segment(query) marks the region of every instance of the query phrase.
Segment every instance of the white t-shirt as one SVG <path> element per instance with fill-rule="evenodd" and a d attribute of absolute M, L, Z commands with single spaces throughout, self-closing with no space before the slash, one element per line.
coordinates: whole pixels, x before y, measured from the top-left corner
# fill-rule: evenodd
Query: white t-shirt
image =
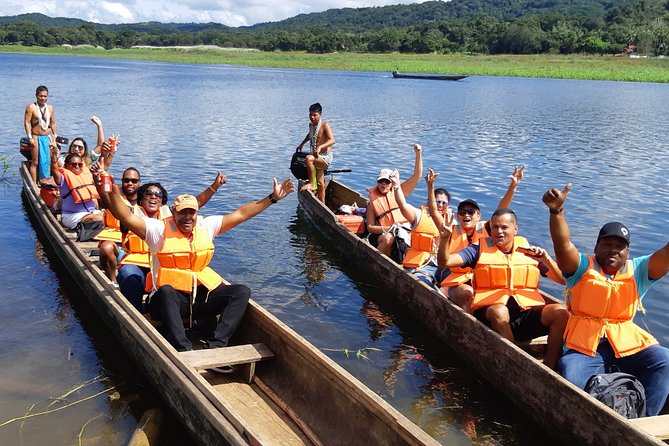
<path fill-rule="evenodd" d="M 165 233 L 165 221 L 146 217 L 142 217 L 146 225 L 146 235 L 145 240 L 152 254 L 159 252 L 163 248 Z M 224 216 L 219 216 L 206 217 L 198 216 L 196 224 L 202 224 L 208 233 L 211 240 L 218 236 L 221 228 Z M 158 256 L 150 255 L 153 261 L 152 270 L 157 271 L 159 267 Z M 154 288 L 155 290 L 155 281 Z"/>

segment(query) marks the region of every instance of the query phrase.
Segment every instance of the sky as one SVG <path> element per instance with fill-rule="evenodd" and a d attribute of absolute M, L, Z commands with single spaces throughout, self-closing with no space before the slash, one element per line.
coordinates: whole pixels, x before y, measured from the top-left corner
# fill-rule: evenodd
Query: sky
<path fill-rule="evenodd" d="M 145 22 L 150 21 L 182 23 L 193 22 L 202 23 L 213 22 L 235 27 L 251 25 L 262 22 L 278 21 L 304 13 L 322 12 L 329 9 L 350 7 L 355 8 L 400 4 L 421 3 L 426 0 L 325 0 L 316 1 L 296 0 L 121 0 L 114 1 L 101 0 L 0 0 L 0 16 L 11 16 L 27 13 L 41 13 L 51 17 L 79 18 L 88 21 L 107 24 Z"/>

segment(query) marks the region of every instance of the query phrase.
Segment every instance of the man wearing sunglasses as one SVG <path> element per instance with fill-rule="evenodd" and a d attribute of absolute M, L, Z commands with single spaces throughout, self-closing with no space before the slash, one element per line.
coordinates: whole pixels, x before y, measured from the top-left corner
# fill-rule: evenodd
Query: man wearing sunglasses
<path fill-rule="evenodd" d="M 480 207 L 477 202 L 471 199 L 464 199 L 457 205 L 457 217 L 458 224 L 454 227 L 450 245 L 450 252 L 457 252 L 472 244 L 478 243 L 479 239 L 489 237 L 489 224 L 481 219 Z M 455 267 L 442 270 L 440 266 L 435 275 L 442 293 L 466 311 L 470 311 L 474 290 L 471 283 L 473 273 L 471 268 Z M 428 186 L 428 208 L 436 228 L 441 228 L 449 214 L 441 211 L 433 192 L 435 180 L 439 174 L 431 170 L 425 178 Z M 514 171 L 510 177 L 511 181 L 504 195 L 499 202 L 498 208 L 509 208 L 517 187 L 523 178 L 525 166 L 521 167 L 515 166 Z"/>
<path fill-rule="evenodd" d="M 110 211 L 105 211 L 103 220 L 106 228 L 96 236 L 94 240 L 99 240 L 100 266 L 110 280 L 114 282 L 116 279 L 118 261 L 122 253 L 120 247 L 122 239 L 122 235 L 119 222 Z M 141 179 L 139 171 L 133 167 L 129 167 L 123 172 L 121 188 L 121 198 L 126 206 L 131 207 L 137 204 L 138 196 L 138 190 L 141 184 Z"/>
<path fill-rule="evenodd" d="M 369 243 L 381 252 L 401 264 L 407 251 L 410 240 L 409 232 L 410 228 L 409 220 L 403 215 L 395 198 L 394 188 L 401 188 L 404 196 L 409 196 L 418 183 L 422 175 L 422 147 L 418 144 L 414 144 L 415 161 L 413 175 L 405 181 L 395 186 L 392 185 L 391 176 L 393 169 L 381 169 L 377 178 L 377 183 L 375 187 L 369 189 L 369 204 L 366 209 L 366 219 Z"/>
<path fill-rule="evenodd" d="M 205 348 L 217 348 L 227 346 L 230 337 L 239 325 L 251 293 L 245 285 L 229 285 L 209 266 L 214 253 L 214 238 L 259 214 L 294 191 L 294 185 L 288 177 L 280 184 L 274 179 L 273 190 L 267 197 L 246 204 L 226 215 L 218 215 L 205 218 L 198 215 L 199 207 L 196 197 L 188 194 L 179 195 L 174 201 L 171 211 L 172 215 L 164 220 L 143 218 L 130 212 L 122 201 L 117 187 L 110 193 L 100 192 L 109 197 L 112 211 L 122 224 L 147 243 L 153 259 L 152 270 L 153 291 L 148 308 L 153 317 L 163 321 L 165 337 L 177 351 L 192 350 L 192 345 L 185 332 L 182 317 L 199 318 L 219 317 L 213 333 L 205 341 Z"/>

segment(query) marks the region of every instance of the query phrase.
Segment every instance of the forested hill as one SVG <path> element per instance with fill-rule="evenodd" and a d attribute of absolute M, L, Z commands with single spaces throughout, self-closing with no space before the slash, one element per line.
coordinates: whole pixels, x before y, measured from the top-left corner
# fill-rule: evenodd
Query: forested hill
<path fill-rule="evenodd" d="M 566 14 L 593 17 L 602 16 L 607 10 L 627 0 L 453 0 L 449 1 L 429 1 L 421 4 L 395 5 L 376 7 L 331 9 L 320 13 L 301 14 L 283 21 L 258 24 L 249 28 L 276 28 L 291 29 L 313 26 L 325 26 L 329 28 L 352 32 L 362 32 L 372 30 L 378 30 L 389 27 L 404 27 L 413 26 L 428 21 L 437 21 L 445 19 L 466 19 L 482 14 L 505 20 L 531 15 L 558 14 Z"/>
<path fill-rule="evenodd" d="M 493 17 L 502 21 L 531 15 L 564 14 L 592 17 L 603 16 L 607 10 L 628 0 L 452 0 L 450 1 L 429 1 L 421 4 L 393 5 L 378 7 L 352 8 L 333 9 L 318 13 L 303 14 L 280 21 L 257 24 L 241 29 L 297 29 L 317 26 L 347 32 L 356 32 L 375 31 L 390 27 L 401 28 L 418 25 L 427 21 L 439 21 L 445 19 L 466 19 L 482 14 Z M 92 24 L 98 29 L 111 31 L 130 30 L 139 32 L 158 33 L 197 32 L 214 29 L 231 29 L 224 25 L 213 23 L 169 23 L 147 22 L 141 23 L 106 25 L 102 24 Z M 63 17 L 53 18 L 37 13 L 0 17 L 0 25 L 31 21 L 42 27 L 77 27 L 90 23 L 83 20 Z"/>

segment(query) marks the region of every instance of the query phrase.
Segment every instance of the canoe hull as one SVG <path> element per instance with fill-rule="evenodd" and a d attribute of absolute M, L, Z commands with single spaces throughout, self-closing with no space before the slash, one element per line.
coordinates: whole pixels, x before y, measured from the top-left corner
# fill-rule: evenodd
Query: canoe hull
<path fill-rule="evenodd" d="M 410 73 L 403 74 L 405 73 L 392 72 L 393 78 L 412 79 L 440 80 L 456 81 L 469 77 L 466 75 L 435 75 L 415 73 L 409 74 Z"/>

